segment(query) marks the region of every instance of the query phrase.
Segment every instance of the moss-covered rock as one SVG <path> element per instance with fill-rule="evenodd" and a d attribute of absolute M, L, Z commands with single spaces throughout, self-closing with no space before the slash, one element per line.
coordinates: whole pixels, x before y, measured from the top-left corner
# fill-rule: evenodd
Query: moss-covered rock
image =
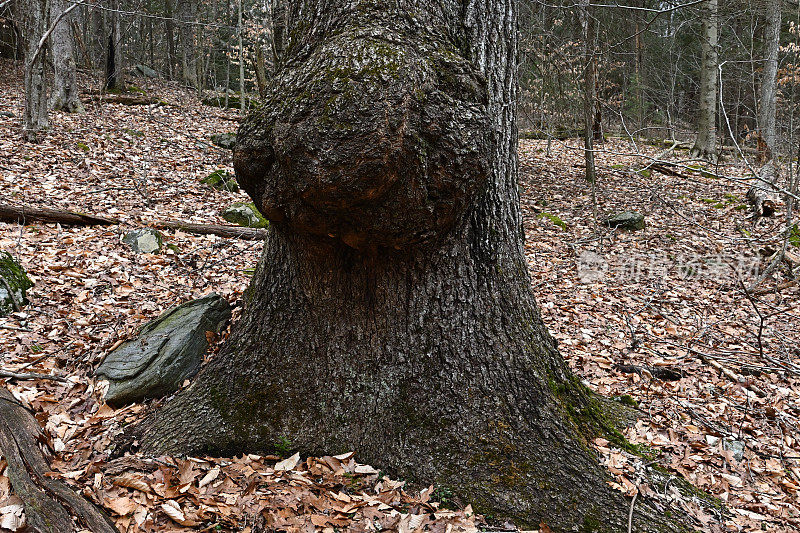
<path fill-rule="evenodd" d="M 201 179 L 201 183 L 205 184 L 215 189 L 222 190 L 226 190 L 230 192 L 237 192 L 239 189 L 237 181 L 231 173 L 224 169 L 218 169 L 205 178 Z"/>
<path fill-rule="evenodd" d="M 269 222 L 257 209 L 253 203 L 235 202 L 221 213 L 222 218 L 231 223 L 246 227 L 257 228 L 266 228 Z"/>
<path fill-rule="evenodd" d="M 27 304 L 26 292 L 33 284 L 22 267 L 14 259 L 8 252 L 0 252 L 0 316 L 5 316 Z"/>

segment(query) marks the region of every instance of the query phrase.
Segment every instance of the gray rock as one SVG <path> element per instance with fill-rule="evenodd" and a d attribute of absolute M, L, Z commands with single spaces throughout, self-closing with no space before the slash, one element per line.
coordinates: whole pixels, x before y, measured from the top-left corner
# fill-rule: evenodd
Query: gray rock
<path fill-rule="evenodd" d="M 645 222 L 644 215 L 631 211 L 626 211 L 613 215 L 604 221 L 605 225 L 611 228 L 615 228 L 632 231 L 644 229 L 645 227 Z"/>
<path fill-rule="evenodd" d="M 235 202 L 224 210 L 221 214 L 222 218 L 231 223 L 246 227 L 257 228 L 267 228 L 268 222 L 252 203 Z"/>
<path fill-rule="evenodd" d="M 212 134 L 211 139 L 212 143 L 222 148 L 232 150 L 236 143 L 236 135 L 232 133 L 220 133 L 218 134 Z"/>
<path fill-rule="evenodd" d="M 26 292 L 33 284 L 22 267 L 14 259 L 8 252 L 0 252 L 0 317 L 6 316 L 12 312 L 17 311 L 23 306 L 27 304 Z"/>
<path fill-rule="evenodd" d="M 205 178 L 202 179 L 201 182 L 213 188 L 221 190 L 226 190 L 230 192 L 237 192 L 239 188 L 234 176 L 226 170 L 222 169 L 218 169 Z"/>
<path fill-rule="evenodd" d="M 135 253 L 154 253 L 159 251 L 163 244 L 163 236 L 159 231 L 149 228 L 142 228 L 128 232 L 122 239 L 122 242 L 128 244 Z"/>
<path fill-rule="evenodd" d="M 195 375 L 201 366 L 203 355 L 208 348 L 207 331 L 219 333 L 232 314 L 228 301 L 213 293 L 205 297 L 174 307 L 143 327 L 137 337 L 124 343 L 108 355 L 96 372 L 97 377 L 109 380 L 109 387 L 105 400 L 113 406 L 163 396 L 177 390 L 185 380 Z"/>
<path fill-rule="evenodd" d="M 137 64 L 135 67 L 136 70 L 144 76 L 150 78 L 154 78 L 158 77 L 158 73 L 153 69 L 145 65 L 141 64 Z"/>
<path fill-rule="evenodd" d="M 744 455 L 745 447 L 745 443 L 737 440 L 732 440 L 724 439 L 723 442 L 723 449 L 733 452 L 733 456 L 736 461 L 742 461 Z"/>

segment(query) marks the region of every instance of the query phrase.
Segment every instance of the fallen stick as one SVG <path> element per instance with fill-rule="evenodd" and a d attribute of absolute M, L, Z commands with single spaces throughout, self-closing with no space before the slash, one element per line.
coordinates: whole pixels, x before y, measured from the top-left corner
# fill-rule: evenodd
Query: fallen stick
<path fill-rule="evenodd" d="M 26 225 L 36 222 L 57 223 L 64 225 L 84 226 L 101 225 L 112 225 L 121 224 L 119 220 L 99 216 L 77 213 L 71 211 L 43 208 L 17 207 L 5 204 L 0 204 L 0 222 L 8 222 Z M 160 229 L 168 229 L 181 230 L 188 233 L 204 235 L 212 234 L 227 238 L 237 238 L 247 240 L 265 240 L 267 232 L 262 229 L 224 225 L 191 223 L 182 221 L 162 220 L 144 224 Z"/>
<path fill-rule="evenodd" d="M 28 522 L 34 530 L 46 533 L 68 533 L 76 530 L 70 516 L 75 515 L 81 523 L 94 533 L 119 533 L 111 520 L 100 508 L 76 493 L 64 483 L 49 476 L 51 469 L 39 447 L 46 439 L 32 414 L 18 402 L 8 390 L 0 388 L 0 451 L 8 463 L 7 472 L 13 490 L 23 501 Z"/>
<path fill-rule="evenodd" d="M 64 378 L 57 376 L 47 374 L 29 373 L 18 373 L 0 369 L 0 378 L 7 378 L 17 380 L 30 380 L 41 379 L 61 382 L 65 383 L 69 381 Z"/>
<path fill-rule="evenodd" d="M 750 292 L 754 296 L 759 296 L 768 294 L 773 293 L 781 292 L 783 290 L 797 285 L 799 280 L 791 280 L 786 282 L 781 283 L 774 287 L 755 290 Z"/>
<path fill-rule="evenodd" d="M 23 225 L 27 225 L 34 222 L 57 223 L 65 225 L 85 226 L 96 225 L 111 225 L 118 224 L 119 220 L 62 210 L 46 208 L 24 207 L 18 207 L 6 204 L 0 204 L 0 222 L 19 223 Z"/>
<path fill-rule="evenodd" d="M 110 95 L 90 95 L 87 99 L 91 101 L 95 101 L 105 103 L 112 103 L 130 106 L 145 105 L 154 105 L 158 106 L 169 105 L 166 101 L 153 97 L 138 95 L 123 95 L 125 94 L 116 95 L 112 94 Z"/>
<path fill-rule="evenodd" d="M 155 221 L 150 224 L 155 228 L 181 230 L 188 233 L 206 235 L 211 234 L 229 238 L 237 238 L 247 240 L 265 240 L 267 233 L 265 230 L 245 227 L 207 224 L 198 224 L 179 221 Z"/>
<path fill-rule="evenodd" d="M 765 392 L 755 385 L 751 383 L 747 383 L 743 378 L 735 373 L 712 358 L 696 350 L 690 348 L 689 350 L 697 355 L 699 359 L 713 367 L 730 380 L 743 386 L 762 398 L 768 396 Z"/>

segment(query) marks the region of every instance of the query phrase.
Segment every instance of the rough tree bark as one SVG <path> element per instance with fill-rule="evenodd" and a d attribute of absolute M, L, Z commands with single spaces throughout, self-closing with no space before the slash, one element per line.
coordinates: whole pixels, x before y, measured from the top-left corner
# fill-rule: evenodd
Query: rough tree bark
<path fill-rule="evenodd" d="M 777 137 L 776 132 L 776 91 L 778 60 L 778 53 L 780 42 L 781 16 L 781 0 L 766 0 L 766 25 L 764 31 L 765 49 L 764 66 L 760 82 L 760 95 L 758 111 L 758 124 L 762 139 L 766 146 L 764 152 L 763 163 L 769 162 L 775 154 Z"/>
<path fill-rule="evenodd" d="M 703 5 L 702 17 L 703 31 L 701 73 L 698 118 L 698 134 L 691 152 L 693 156 L 712 161 L 716 160 L 716 123 L 717 101 L 718 65 L 718 0 L 706 0 Z"/>
<path fill-rule="evenodd" d="M 54 70 L 52 93 L 50 99 L 50 108 L 54 110 L 63 110 L 69 112 L 84 113 L 84 108 L 80 100 L 76 77 L 76 71 L 71 20 L 73 16 L 69 14 L 61 19 L 55 27 L 52 38 L 52 50 Z M 53 0 L 50 16 L 51 25 L 67 7 L 65 0 Z"/>
<path fill-rule="evenodd" d="M 36 142 L 40 131 L 49 126 L 47 102 L 47 80 L 45 74 L 45 62 L 47 54 L 47 43 L 45 42 L 40 49 L 40 40 L 47 30 L 50 6 L 49 0 L 34 0 L 24 6 L 18 5 L 24 28 L 25 52 L 24 77 L 25 93 L 25 104 L 23 120 L 23 139 L 32 142 Z"/>
<path fill-rule="evenodd" d="M 285 437 L 304 454 L 324 454 L 356 449 L 358 458 L 409 480 L 447 488 L 480 511 L 535 526 L 544 520 L 554 531 L 625 531 L 630 501 L 607 486 L 607 474 L 585 441 L 598 430 L 614 433 L 603 403 L 586 390 L 569 370 L 544 327 L 535 303 L 522 247 L 522 228 L 517 185 L 516 76 L 516 17 L 514 0 L 305 0 L 289 3 L 286 57 L 264 105 L 242 124 L 234 156 L 237 178 L 272 223 L 261 261 L 246 296 L 245 312 L 219 356 L 203 369 L 193 384 L 134 429 L 130 435 L 146 454 L 270 451 Z M 633 531 L 673 531 L 678 528 L 639 499 L 633 521 Z"/>

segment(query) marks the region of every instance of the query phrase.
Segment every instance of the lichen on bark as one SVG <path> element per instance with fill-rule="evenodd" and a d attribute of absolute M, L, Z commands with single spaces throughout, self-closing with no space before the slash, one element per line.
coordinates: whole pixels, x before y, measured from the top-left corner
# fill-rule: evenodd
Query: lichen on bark
<path fill-rule="evenodd" d="M 355 450 L 359 459 L 415 483 L 447 487 L 458 500 L 494 517 L 534 527 L 543 521 L 554 531 L 625 530 L 630 501 L 607 485 L 608 476 L 587 444 L 590 434 L 611 427 L 602 404 L 575 379 L 544 326 L 534 300 L 522 246 L 516 160 L 516 20 L 513 0 L 300 0 L 288 5 L 288 45 L 270 97 L 239 129 L 234 157 L 238 180 L 271 222 L 263 255 L 247 293 L 245 308 L 226 345 L 189 386 L 132 432 L 147 453 L 271 451 L 285 437 L 302 453 L 317 455 Z M 633 531 L 679 531 L 679 524 L 661 519 L 656 508 L 642 499 L 634 513 Z"/>

